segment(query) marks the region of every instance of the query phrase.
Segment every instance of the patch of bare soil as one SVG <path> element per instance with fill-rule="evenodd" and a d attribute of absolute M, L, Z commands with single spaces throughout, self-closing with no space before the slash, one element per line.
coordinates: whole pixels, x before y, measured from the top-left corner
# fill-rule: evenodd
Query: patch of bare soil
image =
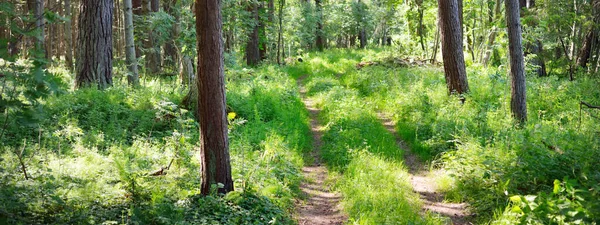
<path fill-rule="evenodd" d="M 318 115 L 320 110 L 315 107 L 315 103 L 306 97 L 306 91 L 302 85 L 302 82 L 306 76 L 298 79 L 298 83 L 304 104 L 309 111 L 311 122 L 310 122 L 313 138 L 313 150 L 310 154 L 314 160 L 311 166 L 305 166 L 302 170 L 303 174 L 306 179 L 300 186 L 303 193 L 306 197 L 306 200 L 297 202 L 296 206 L 297 210 L 297 219 L 300 225 L 334 225 L 343 224 L 347 221 L 347 217 L 342 211 L 339 204 L 341 198 L 340 194 L 331 191 L 325 182 L 328 176 L 327 168 L 320 163 L 320 153 L 322 132 L 323 128 L 318 121 Z"/>
<path fill-rule="evenodd" d="M 377 114 L 380 120 L 389 132 L 393 134 L 396 138 L 397 143 L 400 147 L 402 149 L 406 151 L 404 155 L 405 160 L 404 163 L 408 168 L 411 175 L 411 182 L 414 192 L 419 193 L 423 203 L 422 212 L 430 212 L 438 214 L 442 216 L 450 218 L 451 224 L 460 225 L 465 225 L 472 224 L 469 220 L 471 215 L 468 210 L 468 205 L 465 203 L 452 203 L 444 202 L 444 197 L 443 193 L 438 192 L 434 178 L 436 174 L 430 174 L 436 172 L 430 172 L 426 165 L 424 165 L 416 155 L 411 151 L 409 146 L 399 137 L 395 129 L 395 125 L 391 118 L 387 115 L 381 113 Z"/>

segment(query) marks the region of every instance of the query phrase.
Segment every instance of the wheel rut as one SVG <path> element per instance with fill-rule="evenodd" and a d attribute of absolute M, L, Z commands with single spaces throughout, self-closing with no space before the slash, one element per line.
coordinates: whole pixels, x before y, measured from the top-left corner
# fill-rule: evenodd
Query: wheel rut
<path fill-rule="evenodd" d="M 323 133 L 323 127 L 319 121 L 318 116 L 320 111 L 315 105 L 315 103 L 306 96 L 306 91 L 303 85 L 303 80 L 308 76 L 306 75 L 296 81 L 299 87 L 302 100 L 310 114 L 310 123 L 313 140 L 313 148 L 310 154 L 313 159 L 313 163 L 302 168 L 302 172 L 305 180 L 300 186 L 301 191 L 306 198 L 304 201 L 299 201 L 296 203 L 297 215 L 297 219 L 300 225 L 333 225 L 344 224 L 347 220 L 347 216 L 342 211 L 340 205 L 341 195 L 331 190 L 326 183 L 328 176 L 328 171 L 326 167 L 321 164 L 320 151 L 322 143 L 321 140 Z"/>
<path fill-rule="evenodd" d="M 437 191 L 436 183 L 434 178 L 439 171 L 429 171 L 426 165 L 422 163 L 418 157 L 414 154 L 410 148 L 399 136 L 395 128 L 395 124 L 388 114 L 378 113 L 378 117 L 387 130 L 395 136 L 397 144 L 401 149 L 405 150 L 404 157 L 404 163 L 408 168 L 410 175 L 410 181 L 414 192 L 419 194 L 423 203 L 422 210 L 423 213 L 430 212 L 446 217 L 450 219 L 449 224 L 464 225 L 473 224 L 469 221 L 470 215 L 467 203 L 452 203 L 444 202 L 444 195 Z"/>

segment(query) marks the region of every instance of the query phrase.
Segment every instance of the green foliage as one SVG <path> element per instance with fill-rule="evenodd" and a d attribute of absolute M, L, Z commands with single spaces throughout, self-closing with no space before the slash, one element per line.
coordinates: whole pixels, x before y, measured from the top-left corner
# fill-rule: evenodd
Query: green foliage
<path fill-rule="evenodd" d="M 513 224 L 594 224 L 598 219 L 598 213 L 600 209 L 600 204 L 592 199 L 598 199 L 598 191 L 594 189 L 590 190 L 582 189 L 578 185 L 576 180 L 565 179 L 564 183 L 557 180 L 554 181 L 553 189 L 550 194 L 543 192 L 538 196 L 531 195 L 523 196 L 517 195 L 510 197 L 510 203 L 499 220 L 500 222 L 494 224 L 505 224 L 510 221 Z"/>
<path fill-rule="evenodd" d="M 200 165 L 198 149 L 198 126 L 191 113 L 177 106 L 186 93 L 175 82 L 158 79 L 144 81 L 144 88 L 132 89 L 120 85 L 101 91 L 93 89 L 70 91 L 62 95 L 49 97 L 38 105 L 43 109 L 39 115 L 44 120 L 37 129 L 24 129 L 10 122 L 9 129 L 19 131 L 11 133 L 11 141 L 0 147 L 0 223 L 15 224 L 283 224 L 292 224 L 291 211 L 298 193 L 304 152 L 309 148 L 311 140 L 306 113 L 295 88 L 295 83 L 277 67 L 259 67 L 252 71 L 231 69 L 227 72 L 230 128 L 230 150 L 233 175 L 237 191 L 225 196 L 200 197 Z M 25 178 L 20 162 L 24 163 L 29 179 Z"/>

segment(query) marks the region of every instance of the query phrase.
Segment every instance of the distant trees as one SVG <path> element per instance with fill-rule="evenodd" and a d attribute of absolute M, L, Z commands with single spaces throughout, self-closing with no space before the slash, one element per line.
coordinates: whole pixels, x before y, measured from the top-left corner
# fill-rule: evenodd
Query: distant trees
<path fill-rule="evenodd" d="M 78 37 L 76 72 L 76 87 L 97 86 L 100 90 L 112 85 L 112 57 L 113 51 L 112 40 L 113 4 L 113 0 L 81 0 L 80 13 L 78 23 L 78 27 L 79 33 Z"/>
<path fill-rule="evenodd" d="M 510 66 L 511 90 L 511 112 L 516 120 L 521 123 L 527 121 L 526 93 L 525 72 L 525 67 L 522 43 L 522 34 L 520 20 L 519 4 L 518 0 L 505 0 L 507 30 L 508 34 Z"/>
<path fill-rule="evenodd" d="M 457 0 L 438 0 L 438 8 L 439 25 L 441 33 L 442 47 L 442 52 L 445 77 L 449 94 L 462 94 L 468 92 L 469 88 L 467 78 L 463 51 L 462 32 L 460 20 L 459 6 Z"/>
<path fill-rule="evenodd" d="M 220 0 L 196 0 L 196 24 L 198 60 L 198 73 L 196 77 L 198 90 L 198 113 L 200 125 L 200 141 L 202 172 L 202 176 L 201 193 L 205 195 L 209 194 L 212 187 L 216 187 L 219 193 L 226 193 L 232 191 L 234 187 L 231 172 L 229 150 L 226 105 L 225 83 L 224 76 L 222 32 L 221 9 Z"/>

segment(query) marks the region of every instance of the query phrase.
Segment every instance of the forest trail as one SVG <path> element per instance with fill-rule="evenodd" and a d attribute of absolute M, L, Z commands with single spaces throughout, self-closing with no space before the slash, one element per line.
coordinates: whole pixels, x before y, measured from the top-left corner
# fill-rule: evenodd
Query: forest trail
<path fill-rule="evenodd" d="M 426 165 L 421 162 L 417 155 L 414 154 L 410 148 L 399 136 L 395 128 L 395 124 L 388 114 L 378 113 L 378 117 L 389 132 L 393 134 L 399 147 L 405 151 L 404 156 L 404 161 L 409 170 L 410 176 L 410 181 L 414 192 L 419 193 L 421 199 L 423 203 L 422 210 L 424 212 L 430 212 L 450 218 L 453 225 L 465 225 L 472 224 L 467 218 L 471 215 L 468 211 L 466 203 L 450 203 L 444 202 L 444 195 L 438 192 L 434 178 L 436 171 L 430 172 Z"/>
<path fill-rule="evenodd" d="M 302 83 L 307 75 L 297 80 L 302 100 L 310 115 L 310 124 L 313 137 L 313 148 L 310 154 L 314 160 L 311 165 L 307 165 L 302 168 L 303 176 L 307 179 L 299 186 L 305 196 L 307 197 L 305 201 L 298 202 L 296 206 L 298 215 L 298 219 L 299 225 L 334 225 L 343 224 L 347 221 L 347 217 L 342 211 L 339 204 L 342 196 L 338 193 L 332 192 L 325 182 L 328 176 L 327 168 L 321 164 L 320 154 L 321 142 L 321 138 L 323 134 L 323 126 L 319 123 L 318 116 L 320 110 L 316 108 L 315 103 L 306 96 L 306 91 Z"/>

